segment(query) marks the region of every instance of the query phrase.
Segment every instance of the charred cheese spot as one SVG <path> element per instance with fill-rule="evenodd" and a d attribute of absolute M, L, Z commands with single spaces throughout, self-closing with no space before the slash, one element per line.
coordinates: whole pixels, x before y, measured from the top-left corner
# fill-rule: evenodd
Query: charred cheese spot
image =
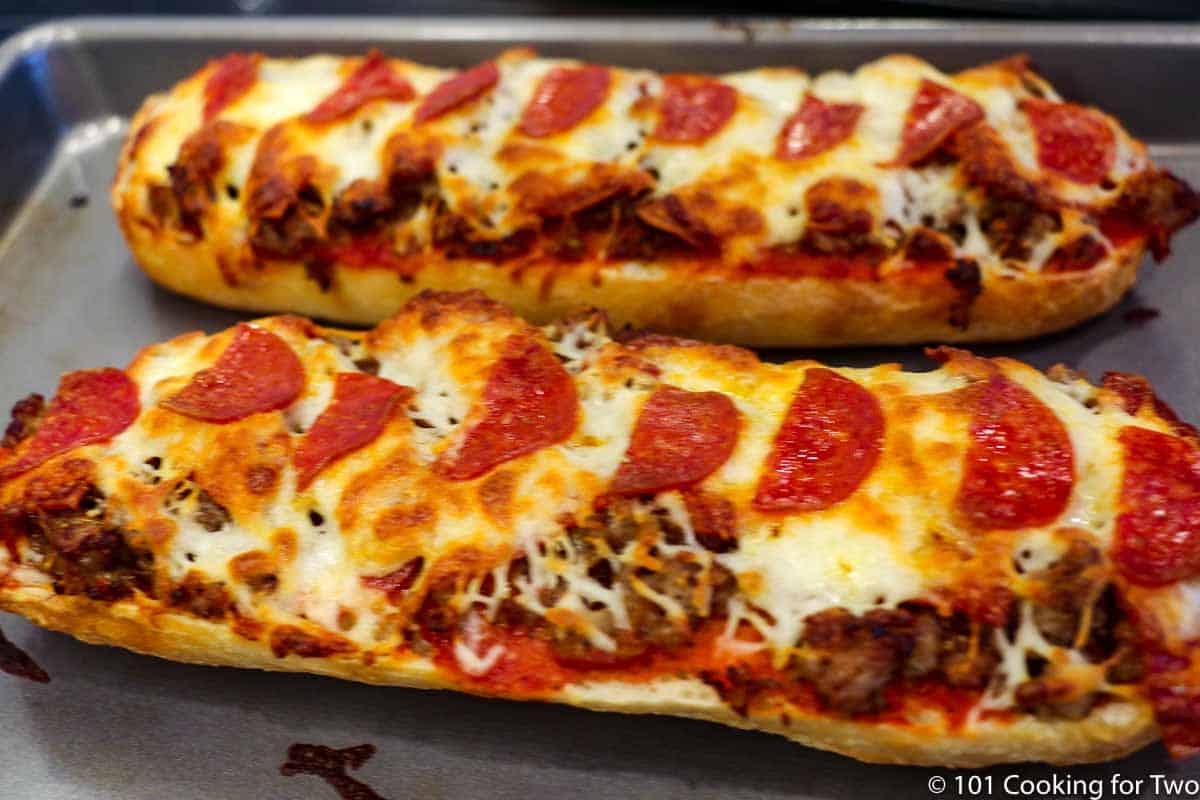
<path fill-rule="evenodd" d="M 279 583 L 276 560 L 269 554 L 262 551 L 251 551 L 237 556 L 229 562 L 229 572 L 234 579 L 245 584 L 254 592 L 270 593 L 275 591 Z"/>
<path fill-rule="evenodd" d="M 220 427 L 205 444 L 212 448 L 211 455 L 196 473 L 196 479 L 220 503 L 226 506 L 240 505 L 249 509 L 263 508 L 278 488 L 279 476 L 291 457 L 292 444 L 290 435 L 282 430 L 281 420 L 276 416 L 270 425 L 263 425 L 261 420 L 255 417 Z"/>
<path fill-rule="evenodd" d="M 411 538 L 433 524 L 437 516 L 436 508 L 431 503 L 420 503 L 412 506 L 404 506 L 392 507 L 383 513 L 375 525 L 375 533 L 380 539 L 403 538 Z"/>
<path fill-rule="evenodd" d="M 492 473 L 479 484 L 478 493 L 479 500 L 485 513 L 499 526 L 510 524 L 513 517 L 513 510 L 514 490 L 517 482 L 516 477 L 511 471 L 501 470 Z"/>
<path fill-rule="evenodd" d="M 255 464 L 247 468 L 245 475 L 245 485 L 248 492 L 258 495 L 267 494 L 276 489 L 279 479 L 278 469 L 267 464 Z"/>
<path fill-rule="evenodd" d="M 296 532 L 288 528 L 283 528 L 276 531 L 272 537 L 272 549 L 279 561 L 284 564 L 292 562 L 295 558 L 299 549 L 299 540 Z"/>

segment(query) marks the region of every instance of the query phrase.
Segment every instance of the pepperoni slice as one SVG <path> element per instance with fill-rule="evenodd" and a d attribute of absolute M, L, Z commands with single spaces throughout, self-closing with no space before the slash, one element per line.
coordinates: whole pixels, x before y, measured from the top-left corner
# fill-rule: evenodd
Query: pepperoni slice
<path fill-rule="evenodd" d="M 1127 581 L 1143 586 L 1159 586 L 1200 576 L 1200 450 L 1188 440 L 1140 427 L 1126 425 L 1118 434 L 1126 458 L 1112 558 Z"/>
<path fill-rule="evenodd" d="M 365 587 L 374 589 L 386 593 L 390 602 L 398 606 L 402 602 L 404 595 L 416 582 L 424 567 L 424 556 L 418 556 L 405 563 L 395 570 L 380 576 L 363 576 L 360 580 Z"/>
<path fill-rule="evenodd" d="M 940 84 L 924 78 L 907 113 L 899 151 L 889 166 L 904 166 L 920 161 L 932 153 L 957 131 L 984 118 L 984 110 L 979 104 L 970 98 Z"/>
<path fill-rule="evenodd" d="M 64 375 L 40 425 L 13 462 L 0 468 L 0 483 L 43 464 L 56 455 L 78 447 L 104 441 L 124 431 L 136 418 L 140 411 L 137 386 L 125 373 L 114 368 L 70 372 Z"/>
<path fill-rule="evenodd" d="M 305 121 L 312 123 L 325 123 L 349 114 L 370 101 L 385 98 L 400 101 L 410 101 L 416 94 L 409 82 L 393 70 L 386 57 L 379 50 L 372 50 L 357 69 L 335 90 L 304 116 Z"/>
<path fill-rule="evenodd" d="M 218 61 L 203 90 L 205 101 L 203 109 L 203 118 L 206 122 L 211 119 L 226 107 L 249 91 L 257 80 L 258 68 L 261 57 L 257 54 L 232 53 Z"/>
<path fill-rule="evenodd" d="M 1096 184 L 1106 177 L 1112 167 L 1116 153 L 1116 138 L 1112 129 L 1102 115 L 1095 111 L 1075 104 L 1054 102 L 1041 99 L 1028 99 L 1021 102 L 1020 108 L 1029 118 L 1035 133 L 1040 164 L 1079 184 Z"/>
<path fill-rule="evenodd" d="M 710 138 L 725 126 L 736 110 L 737 92 L 734 88 L 709 77 L 696 75 L 668 75 L 663 78 L 664 91 L 660 107 L 660 117 L 653 136 L 661 141 L 675 143 L 698 144 Z"/>
<path fill-rule="evenodd" d="M 715 392 L 691 392 L 669 386 L 664 386 L 655 390 L 643 407 L 632 434 L 630 444 L 612 482 L 611 492 L 621 495 L 651 494 L 696 483 L 709 475 L 727 460 L 736 442 L 740 422 L 736 407 L 727 395 Z"/>
<path fill-rule="evenodd" d="M 864 109 L 862 105 L 855 103 L 827 103 L 810 94 L 805 96 L 799 108 L 785 123 L 779 135 L 776 148 L 776 158 L 786 161 L 802 160 L 815 156 L 836 146 L 851 136 Z"/>
<path fill-rule="evenodd" d="M 885 425 L 884 416 L 877 399 L 862 386 L 828 369 L 810 368 L 796 393 L 775 439 L 765 472 L 758 485 L 753 503 L 756 508 L 766 511 L 817 511 L 836 505 L 854 492 L 874 467 L 881 451 Z"/>
<path fill-rule="evenodd" d="M 422 102 L 414 113 L 414 120 L 419 124 L 433 119 L 478 97 L 494 86 L 499 81 L 499 70 L 494 62 L 487 61 L 449 78 L 440 83 Z"/>
<path fill-rule="evenodd" d="M 266 330 L 243 323 L 238 326 L 231 342 L 212 367 L 202 370 L 194 375 L 190 383 L 179 392 L 161 403 L 163 407 L 192 418 L 215 423 L 227 423 L 244 418 L 252 414 L 276 410 L 290 405 L 303 389 L 305 377 L 304 369 L 298 357 L 282 339 Z"/>
<path fill-rule="evenodd" d="M 541 138 L 566 131 L 578 124 L 603 102 L 607 95 L 611 79 L 608 68 L 591 65 L 577 68 L 557 67 L 550 70 L 540 82 L 522 114 L 519 126 L 521 132 L 530 137 Z"/>
<path fill-rule="evenodd" d="M 1156 718 L 1162 730 L 1162 738 L 1169 755 L 1177 762 L 1200 754 L 1200 687 L 1182 685 L 1190 679 L 1182 674 L 1178 679 L 1178 684 L 1156 689 L 1151 692 L 1151 698 L 1155 706 Z M 1165 676 L 1170 680 L 1176 676 Z"/>
<path fill-rule="evenodd" d="M 979 396 L 969 431 L 971 440 L 965 458 L 964 474 L 957 500 L 958 508 L 976 528 L 1013 529 L 1048 524 L 1058 517 L 1066 507 L 1074 481 L 1073 448 L 1067 432 L 1061 421 L 1030 391 L 998 374 L 990 380 Z"/>
<path fill-rule="evenodd" d="M 452 480 L 468 480 L 479 476 L 500 464 L 567 439 L 575 428 L 577 411 L 577 394 L 573 381 L 556 357 L 536 340 L 528 335 L 515 334 L 506 339 L 500 359 L 491 370 L 482 397 L 483 415 L 465 433 L 457 447 L 446 451 L 434 464 L 435 471 Z"/>
<path fill-rule="evenodd" d="M 301 441 L 295 453 L 294 462 L 298 474 L 297 483 L 300 490 L 305 489 L 325 467 L 342 457 L 374 441 L 384 429 L 399 401 L 412 393 L 410 388 L 364 373 L 349 372 L 337 374 L 332 402 L 321 414 Z"/>
<path fill-rule="evenodd" d="M 1192 669 L 1194 640 L 1178 648 L 1160 647 L 1158 640 L 1162 634 L 1151 625 L 1139 625 L 1136 616 L 1134 620 L 1146 640 L 1142 643 L 1143 661 L 1148 674 L 1142 682 L 1154 706 L 1156 718 L 1162 731 L 1162 740 L 1172 758 L 1178 760 L 1200 755 L 1200 673 Z"/>
<path fill-rule="evenodd" d="M 1050 273 L 1059 273 L 1085 271 L 1092 268 L 1108 255 L 1108 251 L 1105 245 L 1089 234 L 1085 234 L 1061 246 L 1054 251 L 1043 266 L 1043 272 Z"/>

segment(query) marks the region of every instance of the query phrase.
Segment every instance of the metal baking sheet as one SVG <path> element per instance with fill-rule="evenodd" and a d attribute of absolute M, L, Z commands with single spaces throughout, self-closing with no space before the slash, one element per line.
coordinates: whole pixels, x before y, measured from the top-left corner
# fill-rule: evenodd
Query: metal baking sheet
<path fill-rule="evenodd" d="M 852 22 L 742 23 L 666 20 L 591 21 L 432 19 L 78 20 L 33 29 L 0 46 L 0 369 L 0 408 L 33 390 L 52 391 L 61 372 L 101 364 L 124 365 L 141 345 L 193 329 L 222 329 L 239 317 L 156 290 L 135 268 L 114 224 L 106 196 L 126 118 L 142 99 L 232 48 L 299 56 L 313 51 L 360 52 L 372 44 L 394 55 L 448 66 L 474 63 L 510 45 L 533 44 L 546 53 L 667 70 L 723 71 L 772 64 L 849 68 L 892 51 L 911 51 L 950 71 L 1023 50 L 1071 98 L 1100 104 L 1149 141 L 1160 162 L 1200 185 L 1200 116 L 1194 109 L 1200 71 L 1200 27 Z M 1065 769 L 1026 764 L 970 773 L 865 765 L 767 736 L 693 721 L 593 713 L 552 706 L 487 700 L 446 693 L 369 687 L 322 678 L 187 666 L 83 644 L 0 614 L 5 633 L 35 656 L 54 678 L 48 687 L 0 675 L 0 798 L 212 799 L 217 798 L 334 798 L 334 792 L 317 778 L 279 776 L 287 745 L 298 740 L 343 747 L 370 742 L 379 753 L 356 774 L 390 800 L 401 798 L 682 797 L 709 798 L 889 798 L 1057 796 L 1166 797 L 1151 775 L 1200 779 L 1200 763 L 1172 765 L 1157 746 L 1116 764 Z M 1146 373 L 1187 420 L 1200 420 L 1200 227 L 1180 235 L 1168 264 L 1146 269 L 1137 287 L 1116 311 L 1070 332 L 1023 344 L 980 349 L 1022 357 L 1042 367 L 1063 361 L 1097 376 L 1107 368 Z M 918 349 L 828 351 L 807 354 L 850 365 L 894 360 L 927 366 Z M 1131 308 L 1155 308 L 1161 316 L 1138 325 L 1125 316 Z M 1052 778 L 1101 782 L 1079 785 L 1019 783 Z M 1111 781 L 1115 773 L 1143 781 L 1139 791 Z"/>

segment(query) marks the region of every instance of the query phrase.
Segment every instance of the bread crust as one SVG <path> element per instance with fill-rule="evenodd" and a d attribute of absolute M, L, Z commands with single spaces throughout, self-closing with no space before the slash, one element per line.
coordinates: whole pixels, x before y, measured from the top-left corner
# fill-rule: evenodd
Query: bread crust
<path fill-rule="evenodd" d="M 924 284 L 882 280 L 873 282 L 812 277 L 786 278 L 760 276 L 734 279 L 713 275 L 690 276 L 685 280 L 662 271 L 552 264 L 527 267 L 519 273 L 487 262 L 443 261 L 406 278 L 387 270 L 334 266 L 330 288 L 323 291 L 298 262 L 257 263 L 245 279 L 231 285 L 221 273 L 221 243 L 209 240 L 184 242 L 166 229 L 152 231 L 134 222 L 129 211 L 118 206 L 134 259 L 152 280 L 168 289 L 204 302 L 254 313 L 290 312 L 350 325 L 374 325 L 393 314 L 421 290 L 455 291 L 478 288 L 535 324 L 545 324 L 588 306 L 604 308 L 614 324 L 755 347 L 822 347 L 876 344 L 900 345 L 933 342 L 972 342 L 1021 340 L 1070 328 L 1113 307 L 1134 282 L 1145 247 L 1128 246 L 1086 272 L 1014 274 L 1011 278 L 992 276 L 970 309 L 970 325 L 961 329 L 949 324 L 945 299 Z"/>
<path fill-rule="evenodd" d="M 1009 722 L 982 721 L 969 729 L 949 729 L 942 725 L 903 725 L 870 723 L 813 715 L 792 708 L 747 716 L 738 715 L 701 681 L 670 678 L 644 683 L 614 681 L 571 685 L 543 699 L 590 710 L 668 715 L 712 721 L 734 727 L 778 734 L 807 746 L 837 752 L 866 762 L 951 767 L 977 767 L 1036 759 L 1054 764 L 1097 762 L 1123 757 L 1154 741 L 1159 733 L 1150 704 L 1143 700 L 1122 699 L 1111 702 L 1078 721 L 1050 721 L 1028 716 Z M 19 614 L 43 627 L 67 633 L 85 642 L 117 646 L 147 655 L 196 664 L 318 674 L 371 684 L 416 688 L 463 690 L 443 679 L 432 661 L 415 655 L 364 660 L 361 655 L 336 655 L 324 658 L 276 657 L 265 642 L 242 639 L 226 625 L 171 612 L 150 615 L 131 600 L 107 604 L 78 596 L 55 595 L 49 588 L 10 585 L 0 590 L 0 609 Z"/>

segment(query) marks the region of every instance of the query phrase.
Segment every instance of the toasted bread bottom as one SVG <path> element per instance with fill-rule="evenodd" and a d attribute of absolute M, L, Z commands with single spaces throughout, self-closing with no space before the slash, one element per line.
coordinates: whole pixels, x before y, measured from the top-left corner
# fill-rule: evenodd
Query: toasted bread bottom
<path fill-rule="evenodd" d="M 693 338 L 759 347 L 810 347 L 1022 340 L 1068 328 L 1112 308 L 1134 282 L 1145 248 L 1132 243 L 1086 271 L 991 276 L 969 310 L 966 328 L 950 325 L 947 292 L 920 281 L 766 277 L 678 276 L 666 270 L 623 267 L 549 264 L 526 267 L 518 273 L 487 262 L 439 261 L 406 278 L 388 270 L 333 266 L 330 287 L 323 291 L 299 262 L 266 262 L 251 270 L 239 269 L 235 285 L 225 278 L 219 265 L 235 258 L 211 240 L 183 241 L 166 229 L 150 230 L 131 222 L 123 225 L 135 258 L 150 278 L 165 288 L 208 303 L 258 313 L 294 313 L 354 325 L 373 325 L 390 316 L 419 291 L 479 289 L 536 324 L 547 323 L 589 306 L 605 309 L 616 327 L 628 325 Z"/>

